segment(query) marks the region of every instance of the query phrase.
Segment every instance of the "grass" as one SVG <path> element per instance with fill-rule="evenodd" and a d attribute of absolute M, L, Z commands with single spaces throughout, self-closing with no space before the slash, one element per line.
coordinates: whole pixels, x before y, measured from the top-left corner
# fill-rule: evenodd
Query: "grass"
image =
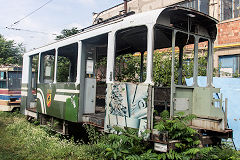
<path fill-rule="evenodd" d="M 53 135 L 49 128 L 42 127 L 33 123 L 29 123 L 23 115 L 16 113 L 0 112 L 0 160 L 21 160 L 25 159 L 30 160 L 47 159 L 61 159 L 65 160 L 78 159 L 82 160 L 109 159 L 131 159 L 149 160 L 156 159 L 164 159 L 164 157 L 168 159 L 176 159 L 176 155 L 181 157 L 178 159 L 225 159 L 240 160 L 240 153 L 227 146 L 218 147 L 196 148 L 188 150 L 189 154 L 193 154 L 194 158 L 190 158 L 182 153 L 172 152 L 164 154 L 160 154 L 148 149 L 146 146 L 142 146 L 137 136 L 135 136 L 126 130 L 126 136 L 124 130 L 122 130 L 120 135 L 110 134 L 106 135 L 96 132 L 94 128 L 91 127 L 86 130 L 89 135 L 90 143 L 86 144 L 73 142 L 73 140 L 64 139 L 58 134 Z"/>
<path fill-rule="evenodd" d="M 85 144 L 79 144 L 79 145 L 75 143 L 71 140 L 62 139 L 56 135 L 52 135 L 48 133 L 48 129 L 32 124 L 25 120 L 24 116 L 14 113 L 0 112 L 0 159 L 6 160 L 11 159 L 19 160 L 26 159 L 85 159 L 93 159 L 91 155 L 88 154 L 89 146 Z"/>

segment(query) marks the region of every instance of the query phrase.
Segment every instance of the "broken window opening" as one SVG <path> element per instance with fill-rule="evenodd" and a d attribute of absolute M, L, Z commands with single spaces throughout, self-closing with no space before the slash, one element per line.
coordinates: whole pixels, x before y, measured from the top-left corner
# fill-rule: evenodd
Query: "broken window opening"
<path fill-rule="evenodd" d="M 77 71 L 78 47 L 78 43 L 74 43 L 63 47 L 61 47 L 58 49 L 57 66 L 57 82 L 74 82 L 76 81 Z"/>
<path fill-rule="evenodd" d="M 106 83 L 107 58 L 108 42 L 108 34 L 103 34 L 98 36 L 87 39 L 83 41 L 83 52 L 85 55 L 85 60 L 84 58 L 85 64 L 85 93 L 91 91 L 91 95 L 88 95 L 85 99 L 85 106 L 89 108 L 88 102 L 93 100 L 93 105 L 91 101 L 90 103 L 91 107 L 94 108 L 95 113 L 105 113 L 105 100 L 107 84 Z"/>
<path fill-rule="evenodd" d="M 137 26 L 139 27 L 134 27 L 121 30 L 116 33 L 116 49 L 115 58 L 116 56 L 115 63 L 115 81 L 124 82 L 141 83 L 145 81 L 146 79 L 146 65 L 147 51 L 146 53 L 147 47 L 147 27 L 145 26 Z"/>

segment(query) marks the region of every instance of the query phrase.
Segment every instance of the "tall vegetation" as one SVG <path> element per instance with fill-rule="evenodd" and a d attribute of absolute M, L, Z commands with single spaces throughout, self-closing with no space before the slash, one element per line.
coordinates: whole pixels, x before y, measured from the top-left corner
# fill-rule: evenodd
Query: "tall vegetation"
<path fill-rule="evenodd" d="M 179 113 L 176 117 L 170 118 L 168 111 L 161 112 L 161 120 L 155 124 L 155 128 L 160 132 L 167 132 L 168 134 L 169 141 L 175 140 L 175 150 L 171 149 L 166 153 L 155 152 L 149 142 L 144 141 L 144 136 L 150 132 L 146 131 L 140 138 L 136 129 L 114 127 L 114 133 L 108 134 L 101 134 L 97 132 L 94 128 L 90 126 L 86 126 L 86 129 L 89 135 L 90 143 L 88 143 L 92 146 L 90 150 L 89 149 L 87 154 L 94 155 L 94 159 L 125 160 L 191 160 L 198 159 L 202 160 L 209 159 L 207 160 L 224 159 L 240 159 L 240 154 L 229 146 L 227 145 L 223 145 L 215 147 L 209 147 L 201 148 L 199 147 L 200 141 L 198 138 L 198 132 L 187 125 L 190 121 L 197 116 L 192 115 L 184 116 L 184 113 Z"/>
<path fill-rule="evenodd" d="M 139 137 L 137 130 L 128 128 L 121 128 L 115 127 L 115 134 L 105 134 L 97 131 L 94 127 L 87 125 L 85 127 L 87 131 L 89 142 L 85 143 L 80 141 L 75 142 L 71 139 L 62 139 L 62 137 L 57 134 L 54 135 L 49 128 L 36 125 L 32 123 L 28 123 L 23 115 L 12 113 L 0 112 L 0 159 L 55 159 L 72 159 L 93 160 L 97 159 L 102 160 L 146 160 L 177 159 L 186 160 L 199 159 L 204 160 L 227 159 L 231 160 L 240 159 L 240 153 L 236 151 L 227 145 L 223 145 L 215 147 L 198 148 L 199 143 L 196 134 L 198 133 L 194 130 L 190 128 L 185 124 L 195 116 L 191 115 L 184 118 L 181 113 L 175 118 L 169 118 L 169 113 L 165 111 L 166 112 L 161 113 L 162 119 L 154 127 L 160 131 L 167 131 L 169 134 L 169 139 L 176 139 L 180 140 L 176 144 L 177 150 L 171 150 L 167 153 L 161 153 L 153 151 L 152 145 L 148 145 L 151 143 L 145 141 L 143 137 Z"/>

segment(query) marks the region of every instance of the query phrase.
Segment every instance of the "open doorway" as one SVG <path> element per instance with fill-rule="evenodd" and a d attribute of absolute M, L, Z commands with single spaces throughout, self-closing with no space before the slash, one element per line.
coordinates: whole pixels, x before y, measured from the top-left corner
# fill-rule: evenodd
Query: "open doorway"
<path fill-rule="evenodd" d="M 84 84 L 85 82 L 84 91 L 84 114 L 103 114 L 103 119 L 104 117 L 105 111 L 105 107 L 106 87 L 107 89 L 106 80 L 106 76 L 107 58 L 108 38 L 108 34 L 102 34 L 104 35 L 97 36 L 83 41 L 83 46 L 85 57 L 85 75 Z"/>
<path fill-rule="evenodd" d="M 37 54 L 30 57 L 29 77 L 30 75 L 29 80 L 29 85 L 30 83 L 28 90 L 27 105 L 27 109 L 30 110 L 35 111 L 36 113 L 37 107 L 37 91 L 38 75 L 39 58 L 39 55 Z"/>

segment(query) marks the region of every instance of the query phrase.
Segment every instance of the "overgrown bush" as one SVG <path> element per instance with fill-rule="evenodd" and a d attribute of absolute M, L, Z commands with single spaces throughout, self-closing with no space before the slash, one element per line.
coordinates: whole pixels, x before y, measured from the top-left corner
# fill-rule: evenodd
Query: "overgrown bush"
<path fill-rule="evenodd" d="M 136 129 L 127 128 L 123 129 L 118 127 L 114 127 L 114 133 L 110 134 L 92 134 L 96 132 L 96 130 L 91 126 L 87 126 L 85 127 L 89 135 L 90 143 L 91 144 L 95 147 L 91 149 L 89 153 L 93 155 L 98 155 L 98 156 L 94 158 L 103 159 L 128 159 L 134 155 L 140 155 L 144 153 L 148 145 L 148 142 L 145 142 L 142 137 L 138 137 L 138 130 Z"/>
<path fill-rule="evenodd" d="M 195 118 L 197 117 L 194 115 L 184 115 L 184 112 L 181 112 L 177 113 L 175 117 L 171 118 L 169 116 L 169 112 L 165 110 L 161 114 L 161 120 L 155 125 L 155 129 L 156 129 L 161 132 L 162 131 L 166 131 L 168 134 L 168 139 L 171 140 L 178 140 L 179 142 L 180 143 L 176 143 L 175 146 L 181 152 L 193 147 L 197 147 L 200 143 L 200 141 L 198 138 L 198 132 L 194 129 L 193 129 L 188 126 L 189 122 Z"/>
<path fill-rule="evenodd" d="M 111 134 L 95 134 L 96 130 L 95 131 L 94 127 L 87 126 L 87 131 L 90 137 L 89 136 L 91 147 L 88 151 L 88 154 L 94 155 L 95 159 L 105 159 L 140 160 L 166 160 L 170 159 L 174 160 L 176 159 L 183 160 L 202 159 L 200 160 L 211 159 L 209 160 L 218 159 L 239 159 L 239 152 L 237 152 L 229 146 L 223 145 L 216 147 L 210 147 L 200 148 L 199 146 L 200 142 L 198 136 L 198 132 L 187 126 L 189 122 L 197 116 L 191 115 L 184 116 L 184 113 L 179 113 L 174 117 L 170 119 L 168 111 L 161 112 L 161 120 L 154 127 L 160 131 L 168 132 L 168 136 L 169 140 L 178 140 L 178 143 L 175 144 L 176 150 L 171 150 L 166 153 L 160 153 L 153 151 L 152 145 L 145 141 L 143 137 L 138 137 L 137 130 L 128 128 L 123 129 L 118 127 L 114 127 L 115 133 Z"/>

